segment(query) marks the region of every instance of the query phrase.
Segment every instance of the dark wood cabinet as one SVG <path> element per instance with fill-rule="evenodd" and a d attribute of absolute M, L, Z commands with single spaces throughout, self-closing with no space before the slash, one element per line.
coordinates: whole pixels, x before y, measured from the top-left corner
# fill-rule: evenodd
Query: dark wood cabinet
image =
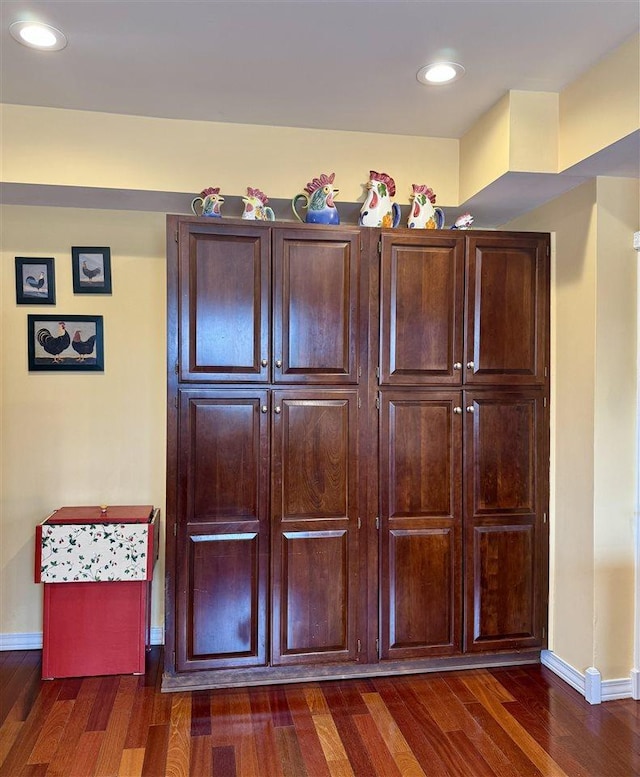
<path fill-rule="evenodd" d="M 545 399 L 538 390 L 490 390 L 465 392 L 465 624 L 465 651 L 472 652 L 523 648 L 542 645 L 542 616 L 543 570 L 546 517 L 545 461 L 547 457 Z"/>
<path fill-rule="evenodd" d="M 167 592 L 164 689 L 327 678 L 535 660 L 545 640 L 547 582 L 549 293 L 549 236 L 535 234 L 337 227 L 169 216 L 167 222 L 168 268 Z"/>
<path fill-rule="evenodd" d="M 441 237 L 440 231 L 420 230 L 419 235 L 407 229 L 382 234 L 380 371 L 381 385 L 544 385 L 546 377 L 548 339 L 548 239 L 545 235 L 492 233 L 465 237 Z"/>
<path fill-rule="evenodd" d="M 358 453 L 357 449 L 358 399 L 356 391 L 307 390 L 274 391 L 272 509 L 271 513 L 273 566 L 272 598 L 272 661 L 274 665 L 320 663 L 356 660 L 356 605 L 359 594 L 358 573 Z"/>
<path fill-rule="evenodd" d="M 464 256 L 464 242 L 455 237 L 443 236 L 441 230 L 395 230 L 383 232 L 381 240 L 380 323 L 380 384 L 385 385 L 415 385 L 442 384 L 455 385 L 461 383 L 463 351 Z"/>
<path fill-rule="evenodd" d="M 265 665 L 266 661 L 266 628 L 269 530 L 268 519 L 268 415 L 262 412 L 268 401 L 267 390 L 181 389 L 179 393 L 179 424 L 177 509 L 180 519 L 176 524 L 177 566 L 176 625 L 182 637 L 176 644 L 177 670 Z"/>
<path fill-rule="evenodd" d="M 256 382 L 334 384 L 357 383 L 358 354 L 359 234 L 357 230 L 337 230 L 311 233 L 302 229 L 263 229 L 219 223 L 200 224 L 182 221 L 176 230 L 179 258 L 179 380 L 185 382 Z M 273 296 L 271 278 L 273 264 Z"/>
<path fill-rule="evenodd" d="M 358 232 L 341 230 L 313 235 L 303 229 L 274 229 L 274 281 L 273 378 L 275 383 L 354 384 L 358 382 L 358 289 L 360 256 Z"/>
<path fill-rule="evenodd" d="M 462 420 L 460 416 L 461 392 L 395 391 L 383 392 L 380 421 L 381 599 L 381 659 L 424 657 L 457 653 L 461 645 L 461 529 Z"/>
<path fill-rule="evenodd" d="M 467 385 L 545 385 L 548 370 L 549 302 L 549 236 L 525 234 L 515 235 L 494 234 L 468 237 L 466 243 L 466 309 L 464 381 Z"/>

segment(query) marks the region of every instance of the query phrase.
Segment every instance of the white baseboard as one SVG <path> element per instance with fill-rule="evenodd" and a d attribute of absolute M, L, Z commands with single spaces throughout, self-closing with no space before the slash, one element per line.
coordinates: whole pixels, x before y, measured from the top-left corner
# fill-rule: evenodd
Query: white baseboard
<path fill-rule="evenodd" d="M 33 650 L 42 648 L 43 640 L 42 632 L 36 632 L 34 633 L 26 633 L 0 634 L 0 652 L 16 650 Z M 164 644 L 164 631 L 162 627 L 152 627 L 150 631 L 150 642 L 152 646 Z"/>
<path fill-rule="evenodd" d="M 541 663 L 552 671 L 582 695 L 589 703 L 593 704 L 625 698 L 640 698 L 640 671 L 632 670 L 629 678 L 602 680 L 600 673 L 595 667 L 589 667 L 584 674 L 580 672 L 551 651 L 543 650 L 541 654 Z"/>

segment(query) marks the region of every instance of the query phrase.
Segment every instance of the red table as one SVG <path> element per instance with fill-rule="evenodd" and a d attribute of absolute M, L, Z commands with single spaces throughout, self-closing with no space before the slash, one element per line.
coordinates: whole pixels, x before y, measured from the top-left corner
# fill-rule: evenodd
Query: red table
<path fill-rule="evenodd" d="M 151 589 L 154 564 L 158 557 L 159 511 L 152 506 L 64 507 L 55 511 L 36 527 L 35 558 L 35 582 L 44 584 L 42 679 L 117 674 L 144 673 L 146 650 L 149 646 Z"/>

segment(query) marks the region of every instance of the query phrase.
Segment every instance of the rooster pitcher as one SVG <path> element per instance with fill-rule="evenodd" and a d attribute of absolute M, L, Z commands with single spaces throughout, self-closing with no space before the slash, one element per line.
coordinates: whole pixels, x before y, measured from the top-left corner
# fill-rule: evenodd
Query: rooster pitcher
<path fill-rule="evenodd" d="M 360 212 L 359 222 L 360 226 L 379 227 L 397 227 L 401 217 L 401 211 L 397 203 L 392 203 L 391 198 L 396 194 L 395 180 L 385 173 L 381 173 L 371 170 L 369 180 L 366 186 L 367 192 L 366 198 Z"/>
<path fill-rule="evenodd" d="M 192 212 L 197 216 L 204 216 L 208 217 L 221 218 L 221 206 L 224 202 L 224 198 L 220 194 L 220 187 L 210 187 L 203 190 L 200 195 L 192 200 L 191 205 Z"/>
<path fill-rule="evenodd" d="M 304 192 L 298 193 L 292 200 L 292 209 L 294 214 L 299 221 L 303 221 L 297 211 L 296 207 L 298 200 L 306 200 L 302 207 L 308 209 L 304 220 L 308 223 L 327 224 L 336 225 L 340 223 L 339 215 L 334 200 L 335 195 L 340 191 L 333 186 L 335 172 L 328 175 L 323 173 L 319 178 L 315 178 L 305 186 Z"/>
<path fill-rule="evenodd" d="M 435 229 L 443 229 L 445 221 L 445 215 L 441 208 L 435 206 L 436 196 L 432 189 L 423 184 L 412 184 L 413 191 L 411 197 L 412 203 L 408 221 L 408 228 Z"/>

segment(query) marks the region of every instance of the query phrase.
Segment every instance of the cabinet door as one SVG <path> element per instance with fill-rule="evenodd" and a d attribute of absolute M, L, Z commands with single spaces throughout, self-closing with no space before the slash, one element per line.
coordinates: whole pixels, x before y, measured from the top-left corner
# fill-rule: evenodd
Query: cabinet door
<path fill-rule="evenodd" d="M 408 230 L 393 235 L 382 233 L 381 282 L 381 332 L 380 383 L 386 385 L 460 384 L 462 377 L 462 353 L 463 270 L 464 242 L 460 236 L 443 237 L 431 230 L 420 230 L 420 235 Z"/>
<path fill-rule="evenodd" d="M 545 484 L 548 474 L 547 441 L 543 432 L 545 425 L 542 393 L 535 390 L 517 392 L 479 391 L 465 394 L 465 615 L 465 650 L 469 652 L 542 646 L 542 627 L 546 616 L 543 605 L 546 598 L 546 525 L 543 521 L 547 496 Z"/>
<path fill-rule="evenodd" d="M 358 321 L 359 235 L 357 230 L 331 230 L 274 229 L 274 381 L 280 383 L 328 383 L 335 384 L 358 383 L 357 347 Z"/>
<path fill-rule="evenodd" d="M 548 363 L 549 245 L 548 236 L 535 235 L 501 236 L 497 232 L 495 236 L 467 237 L 467 300 L 465 350 L 465 383 L 472 384 L 544 385 L 546 379 L 545 368 Z"/>
<path fill-rule="evenodd" d="M 269 284 L 270 280 L 269 253 L 270 230 L 265 229 L 206 223 L 181 222 L 179 228 L 179 297 L 178 302 L 179 380 L 195 382 L 266 382 L 269 376 Z"/>
<path fill-rule="evenodd" d="M 357 462 L 357 391 L 319 391 L 276 391 L 273 398 L 272 551 L 272 663 L 278 665 L 304 663 L 311 664 L 357 660 L 356 639 L 356 614 L 358 602 L 358 547 L 357 524 L 358 479 Z"/>
<path fill-rule="evenodd" d="M 219 668 L 264 665 L 266 661 L 266 628 L 268 561 L 268 476 L 268 396 L 266 391 L 181 390 L 179 392 L 179 458 L 177 562 L 178 566 L 176 665 L 178 670 Z"/>
<path fill-rule="evenodd" d="M 459 652 L 461 631 L 461 474 L 462 428 L 460 392 L 418 392 L 382 391 L 380 430 L 381 588 L 381 659 L 418 658 Z"/>

